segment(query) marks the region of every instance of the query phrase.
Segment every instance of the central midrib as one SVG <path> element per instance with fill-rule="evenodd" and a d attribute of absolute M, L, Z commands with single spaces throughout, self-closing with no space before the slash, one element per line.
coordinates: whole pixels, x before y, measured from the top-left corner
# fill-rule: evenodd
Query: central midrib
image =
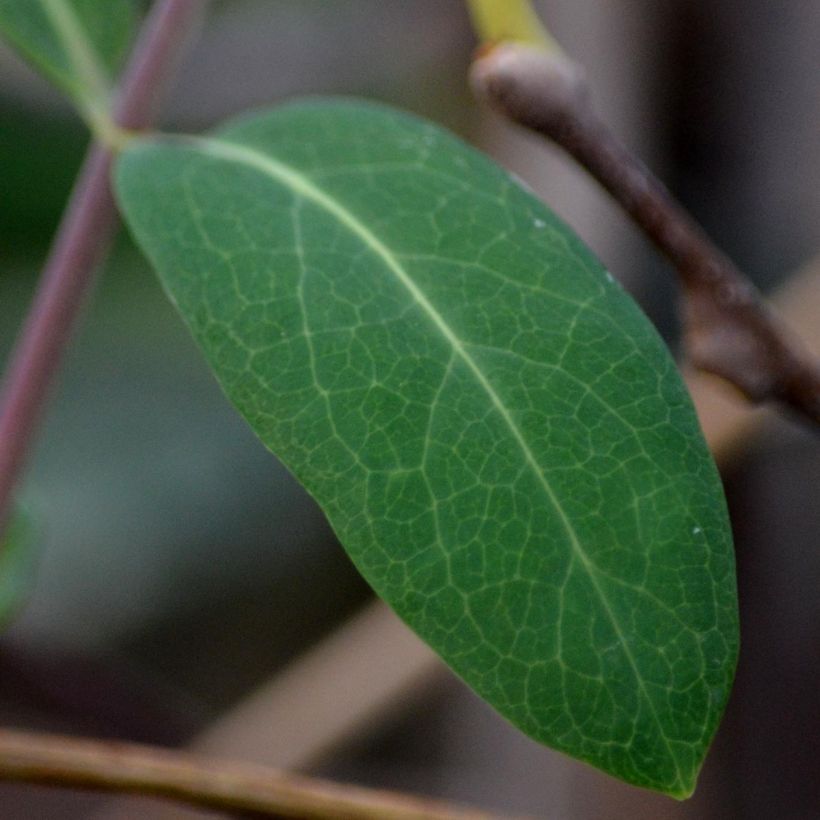
<path fill-rule="evenodd" d="M 99 60 L 95 49 L 89 40 L 72 6 L 64 0 L 40 0 L 40 5 L 57 33 L 64 47 L 69 62 L 85 84 L 88 89 L 77 89 L 77 93 L 90 104 L 104 104 L 109 96 L 110 88 L 107 74 Z M 90 90 L 91 98 L 87 97 Z"/>
<path fill-rule="evenodd" d="M 254 149 L 240 144 L 218 139 L 197 137 L 185 142 L 210 156 L 256 169 L 321 207 L 336 218 L 379 256 L 388 268 L 422 308 L 459 357 L 470 370 L 504 421 L 558 516 L 564 528 L 573 551 L 583 567 L 617 635 L 658 728 L 661 737 L 677 770 L 680 786 L 682 782 L 681 774 L 656 710 L 618 620 L 596 576 L 595 568 L 585 551 L 573 526 L 520 430 L 496 391 L 476 362 L 435 307 L 419 288 L 387 246 L 351 213 L 299 171 Z"/>

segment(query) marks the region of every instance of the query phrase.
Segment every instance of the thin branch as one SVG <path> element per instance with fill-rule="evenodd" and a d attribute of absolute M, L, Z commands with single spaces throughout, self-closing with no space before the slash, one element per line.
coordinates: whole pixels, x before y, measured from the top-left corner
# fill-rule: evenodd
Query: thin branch
<path fill-rule="evenodd" d="M 285 773 L 259 766 L 203 759 L 178 752 L 119 742 L 80 740 L 65 737 L 0 730 L 0 780 L 62 786 L 163 797 L 214 810 L 255 813 L 267 816 L 359 820 L 488 820 L 492 815 L 433 800 L 339 784 Z"/>
<path fill-rule="evenodd" d="M 190 749 L 198 753 L 232 757 L 290 770 L 311 766 L 326 759 L 342 745 L 361 735 L 424 695 L 445 673 L 443 664 L 436 654 L 399 619 L 385 603 L 377 599 L 291 662 L 264 685 L 230 708 L 194 740 Z"/>
<path fill-rule="evenodd" d="M 109 174 L 112 158 L 109 150 L 94 142 L 91 147 L 79 175 L 44 268 L 34 301 L 11 357 L 0 391 L 0 530 L 7 519 L 12 493 L 22 470 L 50 388 L 61 361 L 81 306 L 94 281 L 94 272 L 104 258 L 118 223 L 115 206 L 109 187 Z M 175 65 L 181 42 L 205 6 L 202 0 L 161 0 L 153 8 L 141 32 L 125 75 L 115 117 L 117 125 L 135 130 L 150 127 L 166 80 Z"/>
<path fill-rule="evenodd" d="M 684 289 L 684 343 L 687 357 L 693 366 L 727 379 L 752 401 L 778 400 L 815 424 L 820 426 L 820 366 L 772 313 L 752 284 L 713 243 L 687 212 L 641 162 L 622 145 L 594 112 L 581 71 L 564 56 L 507 42 L 480 55 L 473 64 L 472 77 L 475 92 L 515 122 L 549 138 L 571 155 L 608 191 L 675 266 Z"/>

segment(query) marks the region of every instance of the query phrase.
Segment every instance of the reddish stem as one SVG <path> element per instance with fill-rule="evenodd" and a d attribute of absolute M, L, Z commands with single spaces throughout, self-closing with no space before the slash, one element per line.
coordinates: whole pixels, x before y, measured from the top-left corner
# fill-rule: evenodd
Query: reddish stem
<path fill-rule="evenodd" d="M 52 382 L 58 370 L 82 304 L 95 279 L 95 271 L 104 258 L 118 225 L 116 207 L 109 187 L 109 175 L 112 159 L 111 151 L 95 142 L 89 149 L 43 270 L 39 287 L 11 357 L 0 391 L 0 532 L 8 515 L 13 491 L 22 470 Z M 203 0 L 157 0 L 143 26 L 124 77 L 114 119 L 122 127 L 135 130 L 149 128 L 165 84 L 174 69 L 184 35 L 204 8 Z"/>

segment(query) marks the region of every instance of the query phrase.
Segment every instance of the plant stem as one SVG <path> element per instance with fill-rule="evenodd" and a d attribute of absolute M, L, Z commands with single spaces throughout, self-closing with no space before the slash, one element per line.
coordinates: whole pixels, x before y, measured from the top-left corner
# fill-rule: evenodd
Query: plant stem
<path fill-rule="evenodd" d="M 563 56 L 507 42 L 480 56 L 473 65 L 472 76 L 475 91 L 512 120 L 555 142 L 584 167 L 618 202 L 677 269 L 684 291 L 684 343 L 687 357 L 694 366 L 728 380 L 752 401 L 774 400 L 783 403 L 816 425 L 820 425 L 820 364 L 809 355 L 772 313 L 754 286 L 717 247 L 653 174 L 615 138 L 610 129 L 595 115 L 581 71 Z"/>
<path fill-rule="evenodd" d="M 95 270 L 103 260 L 118 224 L 115 205 L 109 188 L 109 175 L 112 157 L 109 149 L 96 142 L 91 145 L 79 175 L 45 265 L 34 301 L 12 354 L 0 392 L 0 531 L 7 520 L 13 491 L 22 470 L 52 382 L 60 364 L 81 306 L 93 283 Z M 166 80 L 174 67 L 185 34 L 204 7 L 203 0 L 159 0 L 152 9 L 143 27 L 124 77 L 114 119 L 119 127 L 137 130 L 150 127 Z"/>
<path fill-rule="evenodd" d="M 542 49 L 560 51 L 559 46 L 541 22 L 532 5 L 532 0 L 467 0 L 468 9 L 479 37 L 486 43 L 492 43 L 510 40 L 531 45 Z"/>
<path fill-rule="evenodd" d="M 331 818 L 386 820 L 488 820 L 491 815 L 433 800 L 333 783 L 252 765 L 202 759 L 175 751 L 109 741 L 81 740 L 65 737 L 1 730 L 0 735 L 0 780 L 77 787 L 97 790 L 165 797 L 214 810 L 257 813 L 267 816 L 310 818 Z"/>

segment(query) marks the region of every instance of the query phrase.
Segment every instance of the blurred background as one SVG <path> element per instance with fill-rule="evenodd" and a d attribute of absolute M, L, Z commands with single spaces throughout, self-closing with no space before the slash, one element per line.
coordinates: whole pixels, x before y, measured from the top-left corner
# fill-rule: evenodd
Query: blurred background
<path fill-rule="evenodd" d="M 145 263 L 123 234 L 102 274 L 70 353 L 21 494 L 35 515 L 41 554 L 35 586 L 26 608 L 0 638 L 0 721 L 5 725 L 182 746 L 362 783 L 456 799 L 491 810 L 550 818 L 813 818 L 820 810 L 820 441 L 797 425 L 758 413 L 751 423 L 730 404 L 711 404 L 704 424 L 729 427 L 733 445 L 719 450 L 736 534 L 742 614 L 742 657 L 733 698 L 694 798 L 683 805 L 621 784 L 525 739 L 472 695 L 373 600 L 315 507 L 229 407 Z M 598 106 L 619 135 L 655 169 L 719 242 L 764 290 L 775 290 L 820 250 L 820 8 L 815 0 L 546 0 L 537 4 L 566 50 L 586 67 Z M 169 129 L 200 130 L 240 111 L 304 94 L 346 94 L 382 100 L 443 123 L 523 177 L 593 248 L 644 307 L 674 348 L 676 335 L 674 276 L 612 204 L 558 153 L 506 125 L 472 101 L 466 79 L 474 39 L 461 0 L 227 0 L 212 3 L 205 24 L 193 36 L 162 123 Z M 0 46 L 0 353 L 6 358 L 86 144 L 84 131 L 65 103 L 8 50 Z M 2 818 L 188 817 L 159 803 L 0 783 Z M 814 264 L 787 303 L 820 325 L 820 266 Z"/>

